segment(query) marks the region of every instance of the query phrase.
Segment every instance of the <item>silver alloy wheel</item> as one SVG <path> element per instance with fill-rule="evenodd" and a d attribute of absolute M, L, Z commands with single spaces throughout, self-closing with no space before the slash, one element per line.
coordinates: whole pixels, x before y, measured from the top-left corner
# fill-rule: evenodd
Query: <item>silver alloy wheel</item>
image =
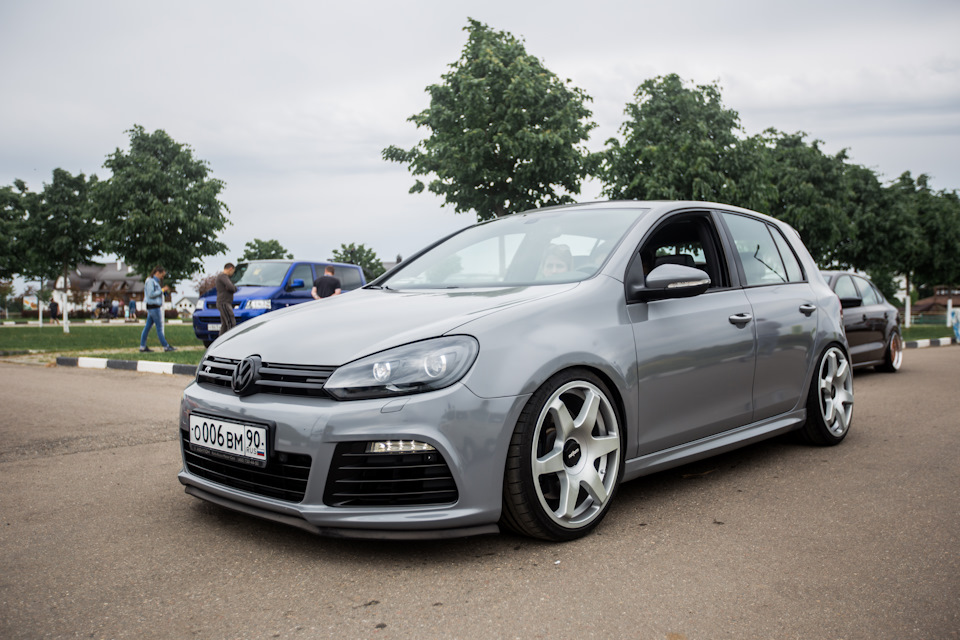
<path fill-rule="evenodd" d="M 557 525 L 570 529 L 583 527 L 602 515 L 613 491 L 619 475 L 621 441 L 616 413 L 608 398 L 600 389 L 587 381 L 575 380 L 560 387 L 550 396 L 539 416 L 534 434 L 531 455 L 533 482 L 538 499 L 548 517 Z"/>
<path fill-rule="evenodd" d="M 824 355 L 821 360 L 818 374 L 819 394 L 819 405 L 823 422 L 828 431 L 835 437 L 842 437 L 849 427 L 852 415 L 853 405 L 853 386 L 852 371 L 848 361 L 842 350 L 836 347 L 831 347 Z"/>

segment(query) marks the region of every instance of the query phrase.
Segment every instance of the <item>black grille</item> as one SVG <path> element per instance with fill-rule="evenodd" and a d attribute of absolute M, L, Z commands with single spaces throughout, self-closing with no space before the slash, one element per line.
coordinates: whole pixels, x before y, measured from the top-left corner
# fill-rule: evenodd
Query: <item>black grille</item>
<path fill-rule="evenodd" d="M 323 501 L 330 506 L 399 506 L 447 504 L 457 502 L 458 491 L 448 466 L 438 451 L 410 453 L 365 453 L 367 442 L 350 442 L 337 445 L 328 475 Z"/>
<path fill-rule="evenodd" d="M 322 387 L 336 368 L 328 366 L 281 364 L 262 362 L 255 392 L 277 394 L 316 397 L 330 397 L 326 394 Z M 229 389 L 234 371 L 239 363 L 239 360 L 208 356 L 203 361 L 198 369 L 197 381 Z"/>
<path fill-rule="evenodd" d="M 219 458 L 206 453 L 191 451 L 189 441 L 188 432 L 181 430 L 181 443 L 187 470 L 195 475 L 220 484 L 259 495 L 291 502 L 301 502 L 304 497 L 312 459 L 307 455 L 277 452 L 272 455 L 266 467 L 262 468 Z"/>

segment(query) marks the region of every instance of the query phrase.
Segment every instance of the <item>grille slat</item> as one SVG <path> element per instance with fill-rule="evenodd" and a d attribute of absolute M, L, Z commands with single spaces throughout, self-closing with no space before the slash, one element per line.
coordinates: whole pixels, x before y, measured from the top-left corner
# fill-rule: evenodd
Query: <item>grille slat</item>
<path fill-rule="evenodd" d="M 447 464 L 438 451 L 396 454 L 392 453 L 365 453 L 366 442 L 351 442 L 337 445 L 328 475 L 323 501 L 330 506 L 403 506 L 449 504 L 457 501 L 459 497 L 455 482 Z"/>
<path fill-rule="evenodd" d="M 263 496 L 291 502 L 301 502 L 304 497 L 312 462 L 311 457 L 307 455 L 282 453 L 269 460 L 267 466 L 262 468 L 219 458 L 203 452 L 191 451 L 189 444 L 189 437 L 187 432 L 181 430 L 181 446 L 188 471 L 202 478 L 237 489 Z"/>
<path fill-rule="evenodd" d="M 329 397 L 322 387 L 336 368 L 331 366 L 281 364 L 263 362 L 260 367 L 258 380 L 256 384 L 256 391 L 261 393 L 317 397 Z M 202 361 L 198 370 L 197 381 L 201 384 L 207 384 L 230 389 L 233 373 L 241 361 L 209 356 Z"/>

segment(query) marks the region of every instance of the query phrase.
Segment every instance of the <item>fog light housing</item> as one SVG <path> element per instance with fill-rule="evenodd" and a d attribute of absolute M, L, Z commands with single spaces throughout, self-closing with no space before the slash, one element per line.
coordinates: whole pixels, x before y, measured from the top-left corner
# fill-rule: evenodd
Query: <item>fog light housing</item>
<path fill-rule="evenodd" d="M 412 440 L 408 441 L 402 440 L 389 440 L 385 441 L 380 441 L 368 442 L 366 448 L 366 453 L 371 454 L 390 454 L 419 453 L 435 451 L 435 447 L 429 444 Z"/>

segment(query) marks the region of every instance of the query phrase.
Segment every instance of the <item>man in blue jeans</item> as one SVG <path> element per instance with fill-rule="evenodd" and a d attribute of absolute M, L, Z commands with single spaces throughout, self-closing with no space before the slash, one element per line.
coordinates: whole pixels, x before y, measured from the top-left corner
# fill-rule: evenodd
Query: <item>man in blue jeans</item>
<path fill-rule="evenodd" d="M 147 312 L 147 318 L 144 329 L 141 335 L 140 346 L 140 352 L 148 352 L 153 351 L 146 346 L 148 334 L 152 326 L 155 325 L 159 340 L 165 351 L 175 351 L 175 347 L 168 344 L 165 338 L 163 330 L 163 314 L 164 294 L 170 289 L 161 284 L 166 272 L 162 266 L 155 266 L 151 273 L 151 277 L 145 283 L 144 299 Z"/>

